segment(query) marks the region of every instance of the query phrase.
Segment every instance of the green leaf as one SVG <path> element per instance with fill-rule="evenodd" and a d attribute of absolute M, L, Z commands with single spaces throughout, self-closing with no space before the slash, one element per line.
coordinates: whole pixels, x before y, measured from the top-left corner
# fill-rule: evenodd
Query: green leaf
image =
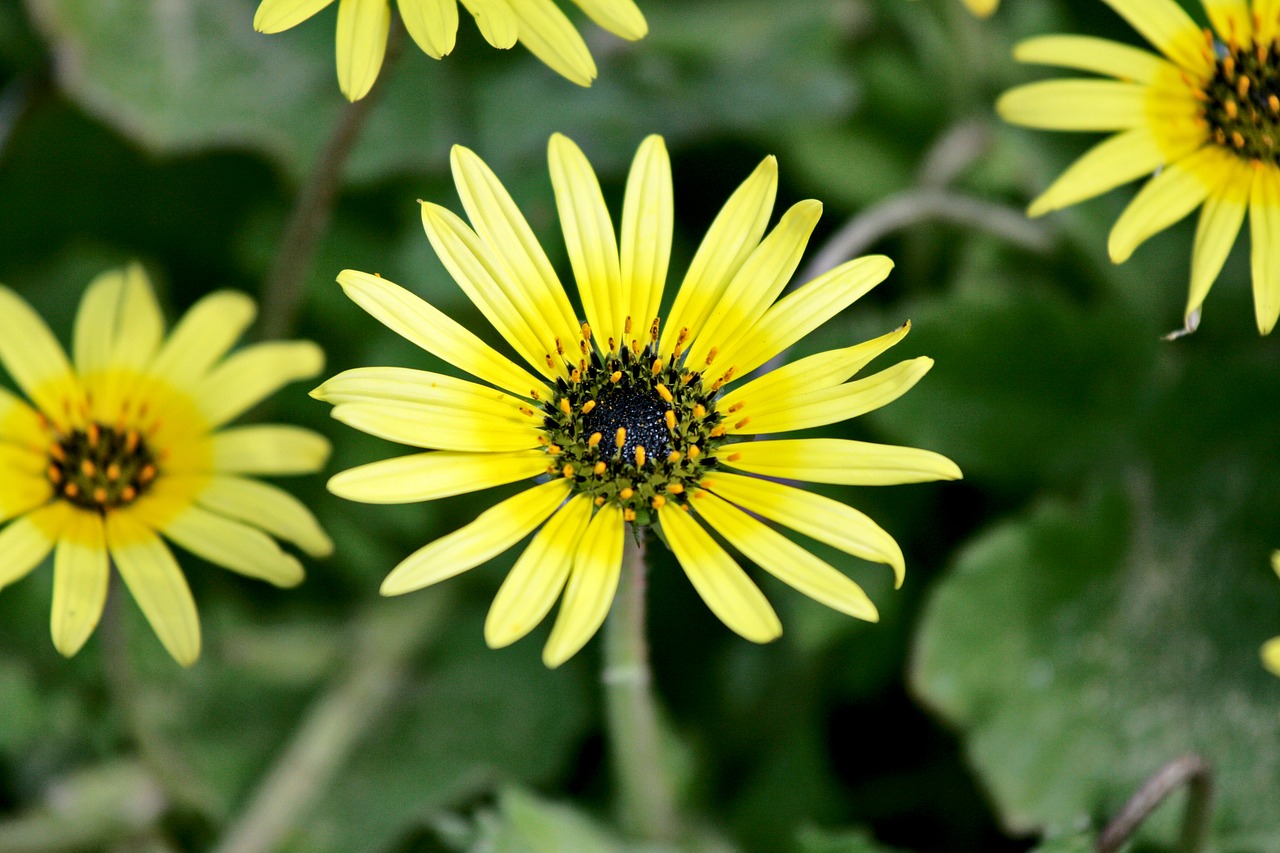
<path fill-rule="evenodd" d="M 497 817 L 484 828 L 472 850 L 476 853 L 562 853 L 566 851 L 591 851 L 595 853 L 623 853 L 627 848 L 616 836 L 587 815 L 570 806 L 545 801 L 520 788 L 508 786 L 499 794 Z"/>
<path fill-rule="evenodd" d="M 1056 834 L 1044 839 L 1030 853 L 1094 853 L 1096 841 L 1096 834 L 1088 829 L 1060 834 Z"/>
<path fill-rule="evenodd" d="M 899 849 L 879 844 L 870 833 L 861 829 L 834 831 L 809 827 L 801 830 L 796 837 L 796 853 L 905 853 Z"/>

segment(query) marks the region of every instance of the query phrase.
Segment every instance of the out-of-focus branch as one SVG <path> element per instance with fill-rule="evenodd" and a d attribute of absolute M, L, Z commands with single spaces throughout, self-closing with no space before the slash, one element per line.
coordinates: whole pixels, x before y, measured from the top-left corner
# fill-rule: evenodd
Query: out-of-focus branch
<path fill-rule="evenodd" d="M 1188 790 L 1188 799 L 1177 853 L 1198 853 L 1202 848 L 1208 831 L 1212 797 L 1212 768 L 1206 759 L 1196 754 L 1188 754 L 1172 760 L 1155 772 L 1134 794 L 1099 836 L 1094 848 L 1100 853 L 1114 853 L 1126 843 L 1156 808 L 1172 793 L 1185 785 Z"/>

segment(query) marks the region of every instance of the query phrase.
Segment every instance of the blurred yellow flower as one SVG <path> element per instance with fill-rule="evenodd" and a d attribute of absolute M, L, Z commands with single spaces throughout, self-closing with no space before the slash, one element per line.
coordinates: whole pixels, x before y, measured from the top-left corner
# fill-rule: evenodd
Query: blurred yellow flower
<path fill-rule="evenodd" d="M 985 18 L 991 16 L 996 10 L 999 4 L 999 0 L 962 0 L 971 13 L 979 17 Z"/>
<path fill-rule="evenodd" d="M 1263 645 L 1261 654 L 1264 666 L 1275 675 L 1280 676 L 1280 636 L 1273 638 Z M 1280 576 L 1280 551 L 1275 551 L 1272 556 L 1272 566 L 1277 575 Z"/>
<path fill-rule="evenodd" d="M 553 0 L 461 0 L 487 41 L 496 48 L 508 49 L 518 40 L 551 69 L 579 85 L 589 86 L 596 76 L 596 66 L 581 35 Z M 336 52 L 339 87 L 352 102 L 365 96 L 372 87 L 382 66 L 391 19 L 390 0 L 338 0 Z M 437 60 L 453 51 L 458 23 L 458 0 L 399 0 L 400 15 L 408 32 L 422 50 Z M 597 25 L 622 38 L 635 41 L 647 35 L 647 22 L 633 0 L 573 0 Z M 334 0 L 262 0 L 254 17 L 254 28 L 263 33 L 276 33 L 295 26 L 331 4 Z"/>
<path fill-rule="evenodd" d="M 296 559 L 282 551 L 271 536 L 289 540 L 314 556 L 328 554 L 332 545 L 309 511 L 286 492 L 242 475 L 303 473 L 318 470 L 328 456 L 328 442 L 310 431 L 284 425 L 221 427 L 286 383 L 316 375 L 323 367 L 323 354 L 315 344 L 301 341 L 259 344 L 222 359 L 255 315 L 251 299 L 229 291 L 210 295 L 193 307 L 165 341 L 163 318 L 144 271 L 137 265 L 97 277 L 82 299 L 75 325 L 71 360 L 37 313 L 14 292 L 0 285 L 0 361 L 30 403 L 0 387 L 0 523 L 0 589 L 21 579 L 53 551 L 52 638 L 59 653 L 74 656 L 97 626 L 108 593 L 109 566 L 113 563 L 170 655 L 185 666 L 194 663 L 201 649 L 197 611 L 185 578 L 161 535 L 214 564 L 285 587 L 300 583 L 304 572 Z"/>
<path fill-rule="evenodd" d="M 1244 0 L 1203 0 L 1214 31 L 1202 30 L 1174 0 L 1104 0 L 1158 49 L 1161 55 L 1099 38 L 1066 35 L 1035 38 L 1020 43 L 1013 54 L 1022 61 L 1097 72 L 1116 80 L 1055 79 L 1021 86 L 1003 94 L 996 106 L 1009 122 L 1043 129 L 1118 132 L 1089 150 L 1031 204 L 1029 214 L 1035 216 L 1073 204 L 1154 172 L 1111 230 L 1108 252 L 1115 263 L 1124 262 L 1143 241 L 1201 207 L 1192 253 L 1189 296 L 1184 314 L 1187 329 L 1196 327 L 1202 302 L 1219 273 L 1249 211 L 1256 324 L 1263 335 L 1270 332 L 1280 314 L 1280 48 L 1280 7 L 1269 0 L 1248 5 Z"/>
<path fill-rule="evenodd" d="M 618 582 L 626 524 L 657 524 L 700 596 L 724 623 L 747 639 L 765 643 L 781 634 L 779 619 L 756 585 L 709 533 L 710 527 L 759 566 L 812 598 L 852 616 L 875 621 L 877 609 L 854 581 L 762 521 L 768 519 L 852 555 L 891 566 L 900 585 L 905 563 L 895 540 L 866 516 L 837 501 L 783 483 L 785 479 L 861 486 L 960 478 L 955 463 L 933 452 L 850 440 L 815 438 L 754 440 L 754 436 L 804 430 L 842 421 L 886 405 L 911 388 L 932 366 L 929 358 L 909 359 L 863 379 L 847 380 L 908 333 L 908 325 L 866 343 L 811 356 L 747 380 L 750 375 L 886 278 L 893 264 L 882 255 L 851 260 L 780 299 L 822 210 L 816 200 L 794 204 L 766 236 L 777 187 L 776 161 L 768 157 L 728 200 L 699 249 L 663 323 L 659 317 L 672 245 L 673 195 L 669 158 L 662 139 L 652 135 L 641 145 L 630 170 L 618 238 L 596 177 L 579 147 L 557 134 L 549 144 L 550 169 L 559 216 L 586 320 L 576 311 L 529 226 L 493 172 L 470 149 L 453 148 L 453 176 L 471 225 L 438 204 L 422 204 L 423 225 L 437 254 L 462 289 L 526 364 L 519 365 L 413 294 L 375 275 L 346 269 L 337 279 L 351 298 L 378 320 L 419 346 L 487 384 L 407 368 L 361 368 L 339 374 L 312 393 L 335 405 L 332 416 L 362 431 L 428 450 L 343 471 L 329 481 L 332 492 L 358 502 L 391 503 L 429 500 L 538 477 L 538 481 L 405 559 L 386 578 L 381 592 L 392 596 L 425 587 L 483 563 L 539 529 L 497 593 L 485 627 L 486 641 L 497 648 L 523 638 L 565 594 L 543 657 L 554 668 L 588 642 L 606 616 Z"/>

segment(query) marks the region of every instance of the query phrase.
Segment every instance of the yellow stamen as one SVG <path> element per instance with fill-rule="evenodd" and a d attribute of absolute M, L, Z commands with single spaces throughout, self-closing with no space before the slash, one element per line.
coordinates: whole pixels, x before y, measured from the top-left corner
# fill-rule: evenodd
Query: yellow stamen
<path fill-rule="evenodd" d="M 634 494 L 634 490 L 629 487 L 625 487 L 619 491 L 619 498 L 622 500 L 629 500 Z"/>
<path fill-rule="evenodd" d="M 581 409 L 582 414 L 587 414 L 595 408 L 596 404 L 595 400 L 587 400 L 583 405 Z"/>
<path fill-rule="evenodd" d="M 599 432 L 595 432 L 588 438 L 588 446 L 592 448 L 596 447 L 602 439 L 602 434 Z"/>
<path fill-rule="evenodd" d="M 106 469 L 106 476 L 109 481 L 114 482 L 120 478 L 121 474 L 121 469 L 117 463 L 111 462 Z"/>
<path fill-rule="evenodd" d="M 663 363 L 661 359 L 655 359 L 651 367 L 651 371 L 653 375 L 657 375 L 662 369 Z"/>
<path fill-rule="evenodd" d="M 672 482 L 667 487 L 667 492 L 674 494 L 680 494 L 684 492 L 684 485 L 678 482 Z"/>
<path fill-rule="evenodd" d="M 105 487 L 100 486 L 95 488 L 93 494 L 93 500 L 99 504 L 105 504 L 107 501 L 108 493 Z"/>
<path fill-rule="evenodd" d="M 630 522 L 634 522 L 636 519 L 636 514 L 634 510 L 629 508 L 625 508 L 623 512 L 624 521 Z"/>
<path fill-rule="evenodd" d="M 603 496 L 598 496 L 593 500 L 594 505 L 598 507 L 603 506 L 606 500 Z"/>
<path fill-rule="evenodd" d="M 610 377 L 610 382 L 615 384 L 621 380 L 622 376 L 621 371 L 614 371 Z"/>
<path fill-rule="evenodd" d="M 668 429 L 674 431 L 676 426 L 676 417 L 674 411 L 669 408 L 665 413 L 664 418 Z"/>
<path fill-rule="evenodd" d="M 738 461 L 741 457 L 741 453 L 737 452 L 733 452 L 727 456 L 727 461 L 732 462 Z"/>
<path fill-rule="evenodd" d="M 561 470 L 562 475 L 566 478 L 573 478 L 575 471 L 574 467 L 570 464 L 565 464 Z"/>
<path fill-rule="evenodd" d="M 743 418 L 734 424 L 734 428 L 737 430 L 741 430 L 750 422 L 751 418 L 749 416 Z"/>
<path fill-rule="evenodd" d="M 593 470 L 594 474 L 598 476 L 602 475 L 607 471 L 607 466 L 605 462 L 599 461 L 594 465 Z"/>
<path fill-rule="evenodd" d="M 688 455 L 691 460 L 696 459 L 700 455 L 701 451 L 697 445 L 691 445 L 688 451 Z"/>
<path fill-rule="evenodd" d="M 662 495 L 658 495 L 654 497 L 651 503 L 653 509 L 657 510 L 666 504 L 666 499 Z"/>
<path fill-rule="evenodd" d="M 726 434 L 727 430 L 723 424 L 720 424 L 712 429 L 709 434 L 712 437 L 720 437 Z"/>
<path fill-rule="evenodd" d="M 559 407 L 563 413 L 567 416 L 572 414 L 571 406 L 567 398 L 562 397 L 559 402 Z"/>
<path fill-rule="evenodd" d="M 664 384 L 658 383 L 655 389 L 662 399 L 669 404 L 673 402 L 673 397 L 669 389 Z"/>
<path fill-rule="evenodd" d="M 637 467 L 644 467 L 646 453 L 643 445 L 637 445 L 635 449 L 635 459 Z"/>
<path fill-rule="evenodd" d="M 677 463 L 683 458 L 681 452 L 672 450 L 668 455 L 667 459 L 669 463 Z"/>
<path fill-rule="evenodd" d="M 93 477 L 96 472 L 96 467 L 92 461 L 88 459 L 84 459 L 81 461 L 80 470 L 84 477 Z"/>

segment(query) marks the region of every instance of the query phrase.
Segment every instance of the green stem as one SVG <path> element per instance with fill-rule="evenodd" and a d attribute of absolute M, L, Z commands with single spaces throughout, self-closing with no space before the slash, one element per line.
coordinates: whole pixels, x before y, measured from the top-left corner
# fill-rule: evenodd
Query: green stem
<path fill-rule="evenodd" d="M 1155 772 L 1136 792 L 1106 827 L 1097 840 L 1095 848 L 1099 853 L 1115 853 L 1131 838 L 1155 809 L 1172 793 L 1185 785 L 1189 791 L 1178 849 L 1178 853 L 1198 853 L 1203 849 L 1211 816 L 1212 786 L 1212 768 L 1204 758 L 1195 754 L 1188 754 L 1172 760 Z"/>
<path fill-rule="evenodd" d="M 677 815 L 671 781 L 663 762 L 656 704 L 654 699 L 646 631 L 645 591 L 646 587 L 645 549 L 641 530 L 627 530 L 619 588 L 605 628 L 605 660 L 601 678 L 606 692 L 608 734 L 621 823 L 627 833 L 651 841 L 671 841 L 677 833 Z"/>

